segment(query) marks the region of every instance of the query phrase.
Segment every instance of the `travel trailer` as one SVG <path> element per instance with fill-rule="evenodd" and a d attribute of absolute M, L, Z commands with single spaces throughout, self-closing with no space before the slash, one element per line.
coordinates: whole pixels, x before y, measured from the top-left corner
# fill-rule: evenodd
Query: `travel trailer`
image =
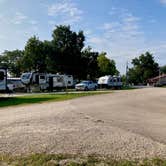
<path fill-rule="evenodd" d="M 103 76 L 98 79 L 98 84 L 99 88 L 121 88 L 123 84 L 120 76 L 116 76 L 106 75 L 108 76 Z"/>
<path fill-rule="evenodd" d="M 45 73 L 33 72 L 29 72 L 27 73 L 23 73 L 21 77 L 21 80 L 23 84 L 27 86 L 27 90 L 29 90 L 35 87 L 39 88 L 40 91 L 48 90 L 53 91 L 55 89 L 62 89 L 70 87 L 74 86 L 73 85 L 73 77 L 72 75 L 68 75 L 52 74 Z"/>
<path fill-rule="evenodd" d="M 0 68 L 0 92 L 6 92 L 7 90 L 7 69 L 3 68 Z"/>

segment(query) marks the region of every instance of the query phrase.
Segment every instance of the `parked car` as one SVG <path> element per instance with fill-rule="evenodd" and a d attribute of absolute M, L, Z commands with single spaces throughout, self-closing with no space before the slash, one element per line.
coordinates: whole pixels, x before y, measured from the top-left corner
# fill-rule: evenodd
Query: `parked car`
<path fill-rule="evenodd" d="M 88 81 L 83 81 L 78 84 L 75 85 L 75 89 L 78 90 L 82 90 L 86 91 L 91 90 L 96 90 L 97 88 L 97 84 L 92 81 L 90 81 L 86 80 Z"/>

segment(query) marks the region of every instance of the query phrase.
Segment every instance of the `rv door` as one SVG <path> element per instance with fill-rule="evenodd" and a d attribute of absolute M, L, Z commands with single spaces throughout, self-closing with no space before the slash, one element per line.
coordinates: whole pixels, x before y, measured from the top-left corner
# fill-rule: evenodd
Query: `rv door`
<path fill-rule="evenodd" d="M 6 69 L 0 69 L 0 91 L 5 91 L 7 87 L 7 73 Z"/>

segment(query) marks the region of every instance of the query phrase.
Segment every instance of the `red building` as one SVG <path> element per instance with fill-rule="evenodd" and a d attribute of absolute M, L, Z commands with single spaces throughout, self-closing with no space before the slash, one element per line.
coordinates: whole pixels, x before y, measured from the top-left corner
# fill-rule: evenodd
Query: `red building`
<path fill-rule="evenodd" d="M 147 80 L 147 83 L 152 86 L 159 86 L 166 85 L 166 74 L 163 74 L 161 75 Z"/>

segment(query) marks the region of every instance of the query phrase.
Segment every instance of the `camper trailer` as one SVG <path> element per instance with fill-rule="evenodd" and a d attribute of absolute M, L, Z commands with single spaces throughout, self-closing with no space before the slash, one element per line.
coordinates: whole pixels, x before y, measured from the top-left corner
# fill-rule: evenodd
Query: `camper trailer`
<path fill-rule="evenodd" d="M 35 87 L 39 89 L 41 91 L 48 90 L 53 91 L 55 89 L 62 89 L 70 87 L 74 86 L 73 85 L 73 76 L 71 75 L 67 75 L 53 74 L 43 73 L 35 72 L 31 72 L 29 73 L 23 73 L 21 77 L 21 80 L 24 85 L 26 85 L 29 90 Z"/>
<path fill-rule="evenodd" d="M 108 75 L 106 76 L 100 77 L 98 80 L 98 84 L 99 88 L 121 88 L 123 84 L 120 76 L 112 76 Z"/>
<path fill-rule="evenodd" d="M 0 92 L 6 92 L 7 88 L 7 70 L 3 68 L 0 68 Z"/>

